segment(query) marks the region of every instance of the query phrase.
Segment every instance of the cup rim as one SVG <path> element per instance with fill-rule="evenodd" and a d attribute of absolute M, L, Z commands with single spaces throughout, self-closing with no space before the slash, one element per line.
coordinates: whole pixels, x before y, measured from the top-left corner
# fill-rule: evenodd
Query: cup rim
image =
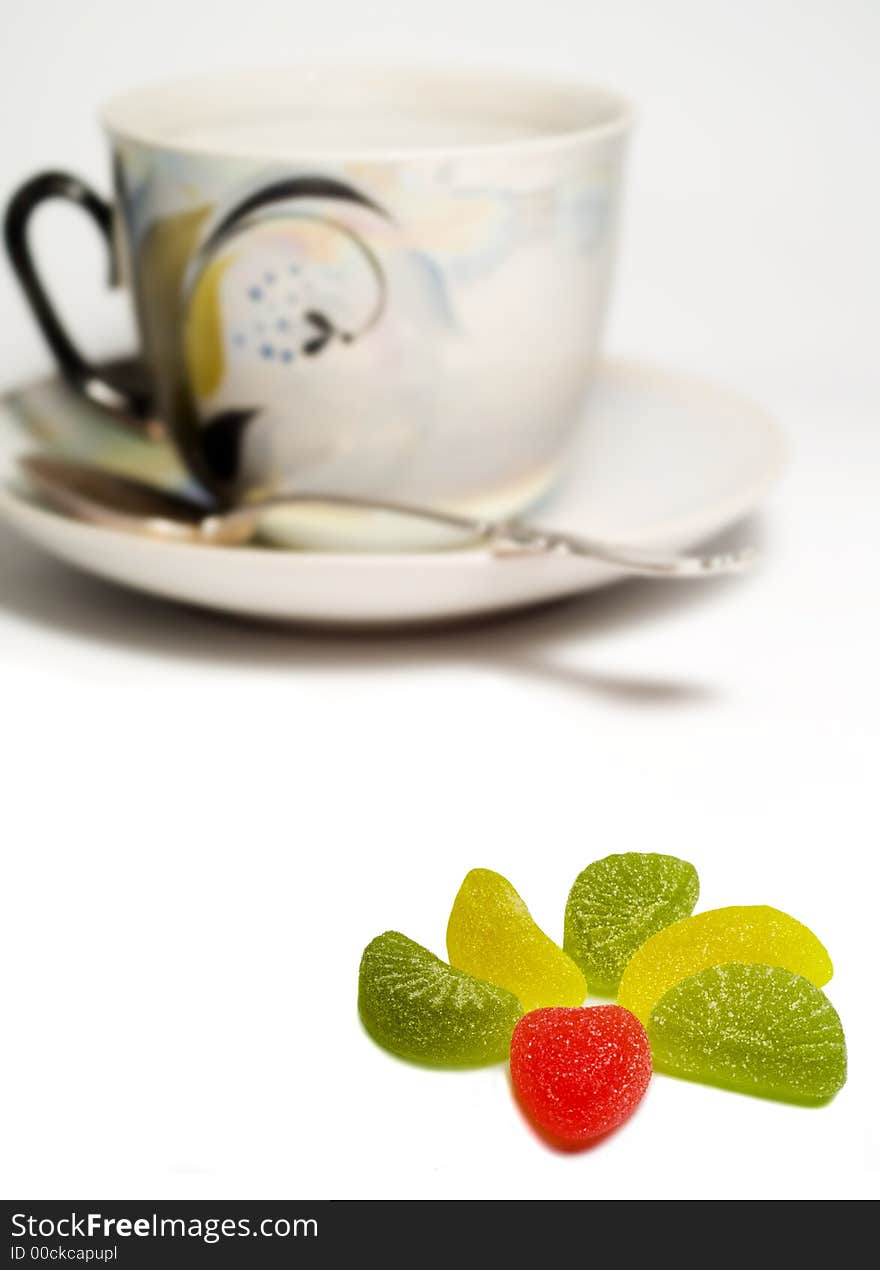
<path fill-rule="evenodd" d="M 279 65 L 259 69 L 218 71 L 154 81 L 114 95 L 99 111 L 100 122 L 111 139 L 169 153 L 208 158 L 267 161 L 311 159 L 394 161 L 494 155 L 501 157 L 549 152 L 625 135 L 632 126 L 635 111 L 630 100 L 618 91 L 597 82 L 561 75 L 501 67 L 451 66 L 405 62 L 333 62 Z M 233 89 L 252 100 L 254 94 L 271 108 L 273 96 L 294 85 L 301 95 L 334 75 L 351 91 L 359 79 L 366 88 L 432 88 L 458 94 L 479 89 L 484 99 L 487 91 L 535 97 L 570 112 L 570 122 L 539 128 L 523 126 L 523 134 L 499 139 L 378 145 L 338 144 L 290 145 L 289 151 L 250 149 L 220 142 L 214 144 L 168 135 L 182 111 L 199 105 L 208 110 L 212 101 L 227 105 Z"/>

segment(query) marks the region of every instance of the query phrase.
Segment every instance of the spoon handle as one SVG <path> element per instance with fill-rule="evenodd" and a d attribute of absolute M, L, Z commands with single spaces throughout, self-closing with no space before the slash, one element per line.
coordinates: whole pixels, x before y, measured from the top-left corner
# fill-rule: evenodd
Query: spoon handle
<path fill-rule="evenodd" d="M 489 541 L 496 554 L 551 553 L 583 557 L 638 576 L 690 579 L 705 578 L 745 572 L 755 561 L 757 554 L 753 548 L 704 555 L 659 552 L 558 531 L 545 530 L 527 523 L 512 522 L 495 526 Z"/>

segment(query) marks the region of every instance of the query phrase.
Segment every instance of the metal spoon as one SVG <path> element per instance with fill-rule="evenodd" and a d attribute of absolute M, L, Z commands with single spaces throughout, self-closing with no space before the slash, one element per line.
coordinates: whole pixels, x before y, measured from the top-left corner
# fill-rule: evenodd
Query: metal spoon
<path fill-rule="evenodd" d="M 254 537 L 261 514 L 269 509 L 319 507 L 392 514 L 427 521 L 462 533 L 469 541 L 486 545 L 499 558 L 556 553 L 585 557 L 634 575 L 674 578 L 705 578 L 745 571 L 756 557 L 752 549 L 703 556 L 660 553 L 546 529 L 517 520 L 482 520 L 450 512 L 377 498 L 319 493 L 275 494 L 225 511 L 212 510 L 139 481 L 113 474 L 96 467 L 41 453 L 19 457 L 19 463 L 33 488 L 53 507 L 81 520 L 158 539 L 219 545 L 242 545 Z"/>

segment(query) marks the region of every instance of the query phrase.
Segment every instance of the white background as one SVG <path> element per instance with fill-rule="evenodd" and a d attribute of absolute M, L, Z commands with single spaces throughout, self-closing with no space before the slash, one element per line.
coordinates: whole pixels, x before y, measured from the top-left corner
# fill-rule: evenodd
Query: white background
<path fill-rule="evenodd" d="M 641 108 L 609 348 L 722 379 L 774 409 L 792 440 L 794 463 L 780 494 L 747 531 L 766 547 L 766 567 L 751 579 L 697 590 L 634 585 L 489 629 L 418 638 L 357 640 L 254 629 L 153 603 L 72 574 L 0 531 L 0 698 L 3 704 L 2 1058 L 3 1193 L 16 1196 L 233 1197 L 855 1197 L 877 1194 L 880 1162 L 877 1114 L 878 675 L 877 502 L 880 471 L 877 364 L 880 197 L 877 169 L 879 7 L 871 0 L 541 0 L 347 1 L 307 6 L 286 0 L 20 1 L 6 5 L 0 67 L 0 194 L 38 167 L 67 165 L 106 186 L 106 160 L 92 116 L 116 88 L 171 72 L 327 56 L 397 55 L 572 72 L 622 86 Z M 636 1119 L 594 1152 L 560 1157 L 539 1144 L 514 1110 L 503 1072 L 432 1074 L 392 1060 L 363 1037 L 353 1011 L 359 951 L 375 933 L 396 926 L 442 953 L 447 908 L 466 869 L 485 864 L 510 876 L 545 929 L 558 936 L 569 882 L 590 859 L 622 849 L 666 849 L 694 860 L 703 878 L 702 906 L 766 901 L 792 911 L 826 940 L 838 970 L 829 989 L 850 1037 L 851 1082 L 831 1107 L 811 1112 L 657 1078 Z M 47 209 L 37 235 L 66 307 L 96 349 L 126 345 L 124 302 L 101 293 L 102 259 L 90 227 L 65 210 Z M 11 384 L 50 365 L 4 265 L 0 271 L 0 384 Z"/>

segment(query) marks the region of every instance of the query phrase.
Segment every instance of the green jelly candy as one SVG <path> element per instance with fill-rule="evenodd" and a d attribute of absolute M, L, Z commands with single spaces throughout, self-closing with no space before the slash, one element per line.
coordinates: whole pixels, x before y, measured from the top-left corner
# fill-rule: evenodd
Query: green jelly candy
<path fill-rule="evenodd" d="M 804 1103 L 825 1100 L 840 1090 L 847 1079 L 846 1045 L 840 1019 L 824 993 L 807 979 L 782 968 L 756 964 L 726 964 L 704 970 L 674 985 L 654 1007 L 647 1027 L 656 1068 L 681 1077 L 770 1098 Z"/>
<path fill-rule="evenodd" d="M 580 970 L 570 957 L 537 926 L 523 900 L 508 880 L 491 869 L 473 869 L 465 878 L 453 904 L 447 927 L 447 952 L 453 966 L 496 984 L 515 994 L 526 1010 L 549 1006 L 581 1006 L 587 993 L 587 984 Z"/>
<path fill-rule="evenodd" d="M 363 953 L 359 974 L 358 1009 L 365 1028 L 380 1045 L 405 1058 L 446 1066 L 473 1065 L 501 1062 L 508 1057 L 511 1035 L 523 1009 L 511 993 L 447 965 L 431 952 L 398 932 L 389 931 L 372 940 Z"/>
<path fill-rule="evenodd" d="M 614 994 L 625 967 L 636 951 L 648 938 L 672 923 L 691 914 L 699 895 L 699 881 L 695 866 L 676 857 L 662 854 L 635 852 L 610 855 L 590 865 L 579 874 L 570 891 L 565 912 L 564 949 L 583 971 L 592 992 Z"/>

